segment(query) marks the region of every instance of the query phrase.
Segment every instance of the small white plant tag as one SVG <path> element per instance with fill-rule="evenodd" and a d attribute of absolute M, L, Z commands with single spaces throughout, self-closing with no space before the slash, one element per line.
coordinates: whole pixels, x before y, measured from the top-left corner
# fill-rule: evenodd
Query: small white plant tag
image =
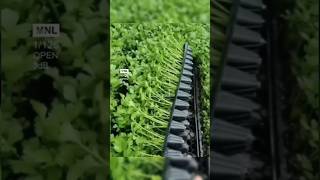
<path fill-rule="evenodd" d="M 120 69 L 120 74 L 123 75 L 128 75 L 129 73 L 129 69 Z"/>
<path fill-rule="evenodd" d="M 120 78 L 124 84 L 124 80 L 128 80 L 130 71 L 128 70 L 130 69 L 120 69 Z"/>

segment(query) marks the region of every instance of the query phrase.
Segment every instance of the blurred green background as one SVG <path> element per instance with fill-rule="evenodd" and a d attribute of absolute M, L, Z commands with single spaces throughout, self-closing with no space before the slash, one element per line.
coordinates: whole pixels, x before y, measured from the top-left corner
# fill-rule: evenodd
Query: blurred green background
<path fill-rule="evenodd" d="M 106 77 L 108 65 L 108 35 L 106 31 L 108 6 L 106 0 L 85 0 L 81 1 L 73 0 L 64 1 L 60 0 L 41 1 L 37 0 L 5 0 L 0 2 L 1 8 L 1 57 L 2 61 L 1 78 L 3 89 L 0 116 L 0 179 L 9 180 L 23 179 L 28 180 L 52 180 L 65 179 L 69 180 L 82 179 L 108 179 L 107 152 L 107 94 Z M 36 59 L 32 56 L 35 51 L 34 43 L 36 39 L 31 37 L 32 23 L 60 23 L 61 33 L 59 37 L 50 39 L 56 43 L 56 49 L 52 50 L 59 53 L 59 57 L 49 60 L 44 58 Z M 48 68 L 35 68 L 34 63 L 47 62 Z M 49 51 L 45 47 L 42 51 Z"/>

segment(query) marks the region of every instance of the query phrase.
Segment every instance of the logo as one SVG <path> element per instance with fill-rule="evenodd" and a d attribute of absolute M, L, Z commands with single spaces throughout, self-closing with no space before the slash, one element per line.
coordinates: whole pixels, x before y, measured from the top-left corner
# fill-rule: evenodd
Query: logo
<path fill-rule="evenodd" d="M 35 37 L 53 37 L 58 37 L 60 34 L 60 25 L 58 24 L 33 24 L 33 31 L 32 36 Z"/>
<path fill-rule="evenodd" d="M 61 50 L 59 45 L 56 41 L 60 34 L 60 26 L 59 24 L 37 23 L 38 24 L 33 24 L 32 29 L 32 35 L 34 43 L 34 50 L 33 55 L 35 60 L 34 65 L 34 69 L 43 69 L 41 70 L 47 69 L 51 66 L 53 66 L 58 59 Z"/>

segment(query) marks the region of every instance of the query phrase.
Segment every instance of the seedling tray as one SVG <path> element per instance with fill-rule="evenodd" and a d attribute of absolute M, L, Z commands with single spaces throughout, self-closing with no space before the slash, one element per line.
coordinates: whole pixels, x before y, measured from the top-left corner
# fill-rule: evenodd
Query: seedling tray
<path fill-rule="evenodd" d="M 198 157 L 202 157 L 204 153 L 203 148 L 202 139 L 200 110 L 199 79 L 199 75 L 196 63 L 193 59 L 191 47 L 186 43 L 184 46 L 184 52 L 181 70 L 181 73 L 172 108 L 169 122 L 168 133 L 165 140 L 164 153 L 164 157 L 184 157 L 189 156 Z"/>
<path fill-rule="evenodd" d="M 221 68 L 215 80 L 212 125 L 212 137 L 211 144 L 213 148 L 211 163 L 211 177 L 216 180 L 241 179 L 270 179 L 274 180 L 279 179 L 279 174 L 280 170 L 277 164 L 279 155 L 276 148 L 277 144 L 276 137 L 277 133 L 275 128 L 273 92 L 272 73 L 270 66 L 271 59 L 269 58 L 271 53 L 270 45 L 270 34 L 267 29 L 268 23 L 264 16 L 266 7 L 261 0 L 240 0 L 230 1 L 219 0 L 222 4 L 231 6 L 230 15 L 230 23 L 227 27 L 226 34 L 226 42 L 223 50 L 219 68 Z"/>
<path fill-rule="evenodd" d="M 163 179 L 166 180 L 191 180 L 195 178 L 196 177 L 200 177 L 204 180 L 210 179 L 209 178 L 209 171 L 208 173 L 209 167 L 209 159 L 205 158 L 197 157 L 199 158 L 187 157 L 176 157 L 174 158 L 167 158 L 166 161 L 165 166 L 165 170 L 163 175 Z"/>

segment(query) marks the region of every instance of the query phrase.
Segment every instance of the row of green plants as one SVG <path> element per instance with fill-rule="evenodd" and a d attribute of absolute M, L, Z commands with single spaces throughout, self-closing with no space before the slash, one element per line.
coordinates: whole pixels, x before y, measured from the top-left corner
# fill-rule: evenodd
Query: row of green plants
<path fill-rule="evenodd" d="M 203 85 L 203 119 L 205 126 L 205 130 L 208 135 L 209 125 L 209 35 L 208 25 L 200 24 L 167 24 L 120 24 L 116 23 L 111 25 L 111 113 L 111 152 L 112 156 L 151 156 L 163 154 L 165 136 L 167 132 L 171 109 L 178 84 L 182 66 L 183 54 L 183 46 L 185 42 L 189 42 L 194 51 L 194 55 L 199 62 L 202 71 L 201 78 Z M 127 79 L 121 78 L 120 69 L 128 69 L 130 73 Z"/>
<path fill-rule="evenodd" d="M 102 0 L 95 1 L 91 0 L 77 2 L 73 1 L 43 1 L 31 0 L 27 1 L 17 0 L 2 0 L 1 5 L 1 72 L 2 98 L 0 112 L 0 179 L 50 180 L 65 179 L 69 180 L 84 179 L 99 179 L 104 180 L 108 178 L 106 144 L 105 137 L 107 124 L 106 111 L 105 74 L 107 66 L 106 61 L 107 57 L 106 50 L 107 36 L 105 32 L 106 16 L 106 1 Z M 49 23 L 51 22 L 61 23 L 61 35 L 53 40 L 57 45 L 57 49 L 60 53 L 58 59 L 50 60 L 48 69 L 35 68 L 35 64 L 40 62 L 33 57 L 35 39 L 31 37 L 33 23 Z"/>
<path fill-rule="evenodd" d="M 137 157 L 112 157 L 110 166 L 111 172 L 111 180 L 162 180 L 163 171 L 164 169 L 165 159 L 161 157 L 153 157 L 149 158 L 143 157 L 145 158 Z"/>
<path fill-rule="evenodd" d="M 166 30 L 157 26 L 149 31 L 142 25 L 113 24 L 111 34 L 112 34 L 111 51 L 112 56 L 111 67 L 111 86 L 112 90 L 111 97 L 112 127 L 113 133 L 111 136 L 112 147 L 113 153 L 119 153 L 120 156 L 138 156 L 145 155 L 141 153 L 157 154 L 162 152 L 165 132 L 168 126 L 168 122 L 172 102 L 168 97 L 174 96 L 175 90 L 178 85 L 180 69 L 182 64 L 183 43 L 177 41 L 171 36 L 162 37 L 159 33 Z M 127 83 L 121 82 L 121 78 L 118 71 L 125 68 L 131 71 Z M 126 88 L 122 92 L 120 88 Z M 131 130 L 126 133 L 127 129 Z M 136 154 L 137 152 L 142 154 Z"/>
<path fill-rule="evenodd" d="M 141 23 L 146 22 L 171 23 L 209 23 L 210 5 L 210 0 L 185 1 L 183 0 L 141 0 L 137 1 L 133 0 L 125 0 L 127 1 L 119 0 L 111 0 L 111 9 L 110 7 L 111 21 L 113 23 Z"/>
<path fill-rule="evenodd" d="M 292 7 L 286 13 L 285 18 L 287 22 L 287 29 L 285 48 L 289 53 L 290 61 L 295 83 L 291 97 L 290 104 L 291 111 L 290 116 L 291 126 L 293 137 L 292 151 L 295 153 L 291 160 L 297 177 L 302 180 L 310 180 L 319 179 L 320 175 L 319 171 L 320 167 L 320 138 L 319 105 L 319 0 L 307 0 L 305 1 L 298 1 L 290 2 Z"/>

